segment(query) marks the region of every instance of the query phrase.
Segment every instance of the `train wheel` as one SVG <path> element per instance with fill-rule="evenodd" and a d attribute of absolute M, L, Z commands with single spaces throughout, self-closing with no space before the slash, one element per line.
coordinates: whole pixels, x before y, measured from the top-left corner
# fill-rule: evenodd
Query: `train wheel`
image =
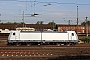
<path fill-rule="evenodd" d="M 27 46 L 31 46 L 31 44 L 29 43 L 27 43 Z"/>
<path fill-rule="evenodd" d="M 43 44 L 38 44 L 38 46 L 42 45 Z"/>
<path fill-rule="evenodd" d="M 9 46 L 12 44 L 10 43 L 6 44 Z"/>
<path fill-rule="evenodd" d="M 57 46 L 60 46 L 60 43 L 56 43 Z"/>
<path fill-rule="evenodd" d="M 66 44 L 66 46 L 70 46 L 70 44 Z"/>
<path fill-rule="evenodd" d="M 68 43 L 65 45 L 70 46 L 72 45 L 72 43 Z"/>
<path fill-rule="evenodd" d="M 66 46 L 70 46 L 70 43 L 66 43 Z"/>
<path fill-rule="evenodd" d="M 20 46 L 21 44 L 20 43 L 16 43 L 16 46 Z"/>

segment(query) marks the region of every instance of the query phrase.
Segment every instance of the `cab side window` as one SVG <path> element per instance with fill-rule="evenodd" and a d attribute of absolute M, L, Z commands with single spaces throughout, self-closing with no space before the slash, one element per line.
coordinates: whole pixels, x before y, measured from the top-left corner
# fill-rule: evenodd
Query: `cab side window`
<path fill-rule="evenodd" d="M 72 33 L 72 36 L 74 36 L 74 33 Z"/>
<path fill-rule="evenodd" d="M 15 35 L 15 33 L 12 34 Z"/>

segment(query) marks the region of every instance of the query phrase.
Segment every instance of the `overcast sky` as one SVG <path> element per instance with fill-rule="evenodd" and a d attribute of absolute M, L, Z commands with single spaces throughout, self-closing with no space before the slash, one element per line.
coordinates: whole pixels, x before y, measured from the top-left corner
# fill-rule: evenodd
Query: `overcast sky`
<path fill-rule="evenodd" d="M 27 23 L 34 24 L 38 21 L 44 21 L 45 25 L 46 24 L 49 22 L 53 21 L 58 24 L 68 24 L 68 20 L 72 21 L 71 22 L 71 24 L 76 24 L 77 14 L 77 5 L 78 7 L 78 11 L 79 23 L 83 22 L 84 20 L 85 22 L 85 18 L 87 15 L 89 21 L 90 19 L 90 0 L 0 0 L 0 14 L 1 14 L 0 18 L 1 22 L 9 22 L 7 21 L 12 22 L 22 22 L 22 15 L 24 10 L 24 14 L 25 18 L 24 16 L 24 22 Z M 30 17 L 31 16 L 29 15 L 25 15 L 26 14 L 35 14 L 33 13 L 39 14 L 38 16 L 34 17 Z M 26 16 L 30 16 L 28 17 Z"/>

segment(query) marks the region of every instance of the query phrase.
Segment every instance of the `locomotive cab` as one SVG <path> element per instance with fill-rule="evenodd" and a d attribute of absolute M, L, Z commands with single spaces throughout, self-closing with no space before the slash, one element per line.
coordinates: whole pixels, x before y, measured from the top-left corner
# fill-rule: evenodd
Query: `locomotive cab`
<path fill-rule="evenodd" d="M 68 34 L 69 38 L 68 40 L 73 44 L 79 43 L 78 42 L 78 37 L 76 33 L 74 32 L 76 31 L 67 31 L 69 35 Z"/>
<path fill-rule="evenodd" d="M 20 39 L 19 35 L 20 31 L 11 31 L 8 38 L 8 44 L 13 44 L 18 41 L 20 40 Z"/>

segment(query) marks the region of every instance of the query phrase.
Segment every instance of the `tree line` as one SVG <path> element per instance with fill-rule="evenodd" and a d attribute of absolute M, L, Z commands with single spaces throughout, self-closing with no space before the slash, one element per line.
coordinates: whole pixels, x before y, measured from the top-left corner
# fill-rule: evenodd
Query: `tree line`
<path fill-rule="evenodd" d="M 5 23 L 1 22 L 0 24 L 23 24 L 23 22 L 17 23 L 19 22 L 7 22 Z M 24 24 L 25 24 L 25 23 L 24 22 Z"/>
<path fill-rule="evenodd" d="M 1 22 L 0 24 L 26 24 L 23 22 L 18 22 L 20 23 L 16 22 L 7 22 L 5 23 Z M 90 21 L 85 22 L 87 21 L 85 21 L 81 23 L 81 25 L 86 26 L 87 23 L 89 27 L 90 25 Z M 57 26 L 55 22 L 54 21 L 50 21 L 52 22 L 47 23 L 53 25 L 54 30 Z M 34 24 L 43 24 L 45 22 L 41 21 L 38 21 Z"/>

